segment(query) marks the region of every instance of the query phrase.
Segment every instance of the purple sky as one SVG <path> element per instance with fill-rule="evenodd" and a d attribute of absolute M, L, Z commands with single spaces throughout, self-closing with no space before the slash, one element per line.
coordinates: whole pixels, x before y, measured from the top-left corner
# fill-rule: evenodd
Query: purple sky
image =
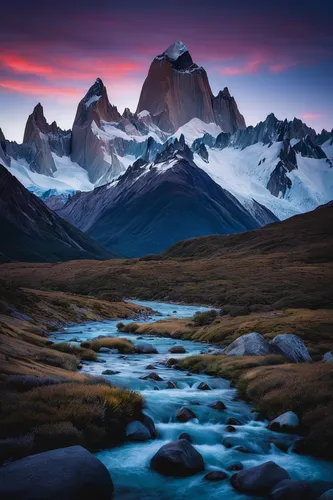
<path fill-rule="evenodd" d="M 43 103 L 48 122 L 56 120 L 62 128 L 71 128 L 78 102 L 97 77 L 101 77 L 107 86 L 110 100 L 122 112 L 125 106 L 135 110 L 142 85 L 152 59 L 176 40 L 182 40 L 189 50 L 195 62 L 206 68 L 214 94 L 227 85 L 235 97 L 248 125 L 255 124 L 273 111 L 279 119 L 299 117 L 317 130 L 333 128 L 333 0 L 327 0 L 282 0 L 269 4 L 260 0 L 237 0 L 226 2 L 222 0 L 170 0 L 161 2 L 148 0 L 129 0 L 125 2 L 81 0 L 77 2 L 61 0 L 50 2 L 39 0 L 12 0 L 1 7 L 0 56 L 0 126 L 8 139 L 21 141 L 27 117 L 37 102 Z"/>

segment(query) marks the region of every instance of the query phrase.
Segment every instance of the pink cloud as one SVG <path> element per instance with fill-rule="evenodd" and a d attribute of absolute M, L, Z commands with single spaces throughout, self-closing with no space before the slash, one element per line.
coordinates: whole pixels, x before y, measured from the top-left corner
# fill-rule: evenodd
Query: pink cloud
<path fill-rule="evenodd" d="M 301 115 L 301 117 L 304 119 L 319 119 L 325 117 L 326 115 L 321 113 L 313 112 L 306 112 Z"/>
<path fill-rule="evenodd" d="M 31 81 L 20 82 L 16 80 L 6 79 L 2 79 L 0 82 L 0 88 L 10 91 L 16 92 L 24 94 L 49 96 L 51 95 L 67 97 L 76 97 L 82 94 L 81 90 L 69 87 L 55 87 Z"/>

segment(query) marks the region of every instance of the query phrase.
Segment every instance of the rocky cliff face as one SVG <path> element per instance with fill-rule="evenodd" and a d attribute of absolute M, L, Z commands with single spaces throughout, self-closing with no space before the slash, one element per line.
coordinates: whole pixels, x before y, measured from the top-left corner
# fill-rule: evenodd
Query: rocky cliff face
<path fill-rule="evenodd" d="M 53 212 L 38 198 L 28 191 L 10 174 L 6 168 L 0 165 L 0 225 L 1 229 L 0 248 L 0 262 L 16 261 L 55 261 L 88 258 L 109 258 L 111 254 L 102 248 L 88 236 L 66 222 Z"/>
<path fill-rule="evenodd" d="M 245 120 L 239 112 L 235 101 L 226 89 L 214 97 L 211 90 L 206 71 L 194 63 L 187 49 L 182 42 L 176 42 L 163 53 L 155 58 L 150 67 L 148 75 L 144 83 L 137 108 L 137 114 L 147 109 L 154 118 L 155 123 L 163 130 L 173 133 L 180 127 L 194 118 L 198 118 L 207 123 L 215 122 L 220 125 L 225 132 L 233 132 L 239 128 L 245 128 Z"/>

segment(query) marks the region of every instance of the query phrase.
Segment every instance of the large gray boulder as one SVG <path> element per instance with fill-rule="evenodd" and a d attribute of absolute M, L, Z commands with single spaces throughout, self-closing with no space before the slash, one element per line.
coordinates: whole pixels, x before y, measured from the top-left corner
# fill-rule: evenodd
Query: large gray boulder
<path fill-rule="evenodd" d="M 230 344 L 224 351 L 224 354 L 231 356 L 257 356 L 266 355 L 270 352 L 268 344 L 264 338 L 261 334 L 256 332 L 253 332 L 248 334 L 243 335 Z"/>
<path fill-rule="evenodd" d="M 162 474 L 169 476 L 176 476 L 181 477 L 193 475 L 204 470 L 204 462 L 200 453 L 185 439 L 181 439 L 162 446 L 158 452 L 154 456 L 151 461 L 151 468 Z"/>
<path fill-rule="evenodd" d="M 27 457 L 18 461 L 10 463 L 0 468 L 0 499 L 5 500 L 70 500 L 96 498 L 100 500 L 110 500 L 114 487 L 109 473 L 105 466 L 93 455 L 81 446 L 75 446 L 48 451 Z"/>
<path fill-rule="evenodd" d="M 331 490 L 326 491 L 324 494 L 319 497 L 319 500 L 333 500 L 333 489 L 329 489 Z"/>
<path fill-rule="evenodd" d="M 289 361 L 297 363 L 302 362 L 311 362 L 312 360 L 310 355 L 302 339 L 294 334 L 280 334 L 275 337 L 269 344 L 271 351 L 276 354 L 280 354 L 286 357 Z"/>
<path fill-rule="evenodd" d="M 135 352 L 139 354 L 157 354 L 158 352 L 154 346 L 148 343 L 142 342 L 135 345 Z"/>
<path fill-rule="evenodd" d="M 270 497 L 271 500 L 317 500 L 317 495 L 309 484 L 305 482 L 301 481 L 297 481 L 288 479 L 283 481 L 275 486 L 272 490 Z"/>
<path fill-rule="evenodd" d="M 333 355 L 331 351 L 326 353 L 325 354 L 322 359 L 323 362 L 333 362 Z"/>
<path fill-rule="evenodd" d="M 297 431 L 298 428 L 300 424 L 298 416 L 293 412 L 292 411 L 288 411 L 271 421 L 268 426 L 270 430 L 277 431 L 286 431 L 290 432 L 293 431 Z"/>
<path fill-rule="evenodd" d="M 231 477 L 231 484 L 239 492 L 251 495 L 268 495 L 275 486 L 282 481 L 290 478 L 290 477 L 286 470 L 282 468 L 273 462 L 269 461 L 257 466 L 239 472 Z"/>
<path fill-rule="evenodd" d="M 150 439 L 151 439 L 151 434 L 149 430 L 144 424 L 139 421 L 133 421 L 128 424 L 125 431 L 127 439 L 131 441 L 146 441 Z"/>

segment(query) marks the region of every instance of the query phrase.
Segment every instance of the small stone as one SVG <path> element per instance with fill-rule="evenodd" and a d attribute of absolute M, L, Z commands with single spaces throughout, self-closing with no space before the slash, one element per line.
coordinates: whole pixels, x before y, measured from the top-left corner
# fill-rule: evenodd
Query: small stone
<path fill-rule="evenodd" d="M 228 478 L 228 475 L 223 471 L 211 471 L 204 476 L 204 479 L 210 481 L 219 481 L 224 480 Z"/>
<path fill-rule="evenodd" d="M 240 452 L 243 453 L 251 453 L 250 450 L 243 446 L 237 446 L 236 445 L 235 450 Z"/>
<path fill-rule="evenodd" d="M 186 353 L 186 349 L 182 346 L 175 346 L 171 347 L 168 351 L 169 353 L 178 354 Z"/>
<path fill-rule="evenodd" d="M 120 373 L 119 371 L 115 371 L 108 369 L 106 371 L 105 369 L 102 373 L 102 375 L 115 375 Z"/>
<path fill-rule="evenodd" d="M 216 401 L 216 402 L 209 405 L 211 408 L 219 411 L 225 410 L 226 408 L 225 404 L 221 401 Z"/>
<path fill-rule="evenodd" d="M 211 389 L 207 383 L 203 382 L 202 381 L 198 387 L 199 390 L 211 390 Z"/>
<path fill-rule="evenodd" d="M 183 433 L 178 437 L 179 441 L 180 439 L 184 439 L 191 443 L 192 443 L 192 439 L 190 435 L 187 433 Z"/>
<path fill-rule="evenodd" d="M 160 381 L 164 380 L 155 372 L 154 372 L 150 373 L 150 374 L 146 376 L 140 377 L 141 379 L 146 380 L 150 379 L 156 381 Z"/>
<path fill-rule="evenodd" d="M 197 417 L 194 412 L 190 409 L 185 407 L 181 407 L 177 412 L 176 416 L 178 421 L 184 423 L 190 421 L 188 420 L 196 419 Z"/>
<path fill-rule="evenodd" d="M 240 421 L 235 418 L 228 418 L 226 423 L 228 424 L 226 425 L 242 425 Z"/>
<path fill-rule="evenodd" d="M 148 365 L 147 365 L 145 369 L 150 370 L 155 370 L 156 368 L 154 365 L 150 364 Z"/>
<path fill-rule="evenodd" d="M 236 432 L 236 428 L 234 426 L 230 425 L 228 425 L 227 427 L 226 425 L 225 431 L 229 433 L 233 433 Z"/>
<path fill-rule="evenodd" d="M 171 381 L 167 381 L 167 388 L 169 389 L 173 389 L 177 388 L 176 384 L 175 383 Z"/>
<path fill-rule="evenodd" d="M 229 471 L 238 471 L 243 470 L 244 467 L 242 463 L 240 462 L 235 462 L 228 466 L 227 469 Z"/>

